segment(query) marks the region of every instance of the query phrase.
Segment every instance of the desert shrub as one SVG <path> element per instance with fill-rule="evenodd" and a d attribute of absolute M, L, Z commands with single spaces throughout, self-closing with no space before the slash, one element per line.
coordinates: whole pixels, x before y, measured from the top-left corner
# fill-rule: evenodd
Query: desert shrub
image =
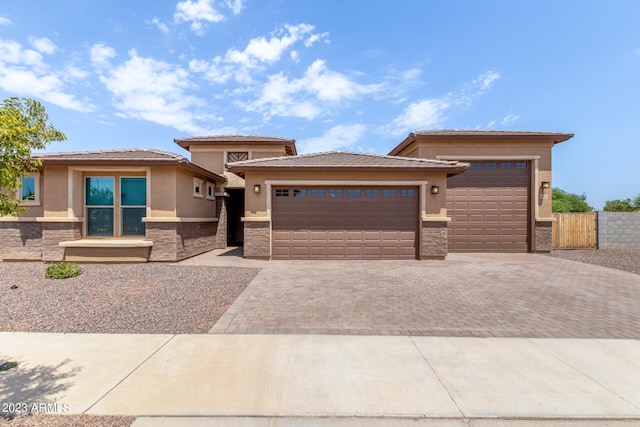
<path fill-rule="evenodd" d="M 74 277 L 78 276 L 82 271 L 80 267 L 77 263 L 63 261 L 58 263 L 53 263 L 48 266 L 45 273 L 45 277 L 51 279 L 62 279 Z"/>

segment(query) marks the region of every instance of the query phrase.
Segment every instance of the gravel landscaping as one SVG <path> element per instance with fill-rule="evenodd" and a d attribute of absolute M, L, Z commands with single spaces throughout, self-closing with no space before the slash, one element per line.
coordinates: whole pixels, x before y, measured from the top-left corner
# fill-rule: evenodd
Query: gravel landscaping
<path fill-rule="evenodd" d="M 33 414 L 29 415 L 21 414 L 22 415 L 8 416 L 4 417 L 0 415 L 0 426 L 21 427 L 111 427 L 129 427 L 135 421 L 135 417 L 112 416 L 70 415 L 61 415 Z"/>
<path fill-rule="evenodd" d="M 640 275 L 640 249 L 601 249 L 597 250 L 554 250 L 550 255 L 555 257 L 613 268 L 630 272 Z"/>
<path fill-rule="evenodd" d="M 82 264 L 82 274 L 78 277 L 57 280 L 45 279 L 46 264 L 35 262 L 0 262 L 0 330 L 22 332 L 97 333 L 117 333 L 190 334 L 207 333 L 216 322 L 256 275 L 260 269 L 228 267 L 184 266 L 154 263 L 144 264 Z"/>

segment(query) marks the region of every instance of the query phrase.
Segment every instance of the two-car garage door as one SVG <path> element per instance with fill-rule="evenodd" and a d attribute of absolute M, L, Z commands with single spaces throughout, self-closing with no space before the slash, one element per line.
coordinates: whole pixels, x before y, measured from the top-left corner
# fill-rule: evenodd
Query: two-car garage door
<path fill-rule="evenodd" d="M 530 163 L 525 161 L 472 161 L 469 169 L 463 173 L 449 178 L 447 185 L 447 212 L 452 219 L 448 228 L 449 252 L 527 252 L 529 248 L 529 213 Z"/>
<path fill-rule="evenodd" d="M 418 198 L 417 187 L 371 186 L 318 186 L 314 187 L 273 187 L 272 192 L 272 239 L 273 259 L 415 259 L 417 246 Z"/>

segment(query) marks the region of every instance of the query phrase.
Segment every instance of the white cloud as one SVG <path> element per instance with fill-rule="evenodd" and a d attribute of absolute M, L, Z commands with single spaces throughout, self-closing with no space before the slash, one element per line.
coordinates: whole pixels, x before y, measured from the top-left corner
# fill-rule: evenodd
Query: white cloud
<path fill-rule="evenodd" d="M 65 91 L 64 77 L 55 72 L 49 71 L 49 67 L 42 61 L 42 54 L 30 49 L 24 49 L 17 41 L 0 39 L 0 88 L 5 91 L 17 95 L 38 98 L 64 108 L 85 112 L 92 111 L 95 107 L 89 103 L 78 100 L 75 96 Z"/>
<path fill-rule="evenodd" d="M 90 58 L 93 65 L 101 68 L 110 66 L 109 60 L 117 56 L 115 51 L 113 48 L 102 43 L 95 43 L 90 49 Z"/>
<path fill-rule="evenodd" d="M 352 124 L 350 125 L 340 125 L 333 127 L 320 136 L 299 141 L 297 144 L 298 150 L 301 154 L 313 152 L 320 152 L 340 150 L 354 150 L 360 140 L 367 130 L 365 124 Z"/>
<path fill-rule="evenodd" d="M 169 29 L 167 25 L 159 20 L 156 16 L 151 20 L 146 22 L 155 26 L 161 31 L 166 34 L 170 33 L 169 32 Z"/>
<path fill-rule="evenodd" d="M 215 118 L 205 113 L 198 112 L 204 104 L 201 100 L 185 92 L 191 86 L 188 71 L 174 65 L 148 58 L 140 57 L 135 50 L 130 50 L 130 59 L 99 78 L 114 97 L 114 104 L 119 110 L 118 117 L 140 119 L 171 127 L 189 133 L 202 133 L 207 131 L 196 123 L 201 120 L 212 122 Z"/>
<path fill-rule="evenodd" d="M 300 61 L 299 54 L 299 52 L 294 50 L 295 51 L 291 51 L 290 56 L 293 61 L 297 63 L 301 62 Z"/>
<path fill-rule="evenodd" d="M 222 84 L 226 83 L 233 75 L 232 68 L 223 64 L 222 63 L 222 58 L 218 56 L 209 62 L 204 60 L 191 60 L 189 63 L 189 69 L 194 72 L 203 74 L 206 79 L 215 83 Z"/>
<path fill-rule="evenodd" d="M 84 78 L 88 77 L 89 73 L 85 71 L 74 66 L 69 65 L 64 68 L 64 76 L 66 80 L 73 80 L 71 79 L 79 80 L 86 79 Z"/>
<path fill-rule="evenodd" d="M 243 7 L 242 0 L 225 0 L 225 2 L 227 6 L 231 10 L 234 15 L 238 15 L 241 11 Z"/>
<path fill-rule="evenodd" d="M 501 125 L 506 126 L 511 124 L 519 120 L 521 117 L 520 115 L 512 114 L 505 116 L 500 122 Z"/>
<path fill-rule="evenodd" d="M 353 100 L 362 96 L 376 93 L 381 90 L 381 85 L 361 85 L 343 74 L 329 70 L 323 60 L 316 60 L 306 71 L 302 78 L 289 80 L 282 72 L 271 76 L 262 89 L 261 96 L 255 101 L 246 105 L 248 111 L 260 111 L 267 117 L 276 116 L 289 116 L 313 119 L 323 114 L 330 107 L 345 101 Z"/>
<path fill-rule="evenodd" d="M 58 49 L 56 45 L 49 39 L 45 37 L 41 38 L 30 37 L 29 40 L 30 44 L 38 51 L 45 54 L 53 54 Z"/>
<path fill-rule="evenodd" d="M 13 22 L 7 18 L 5 17 L 0 16 L 0 25 L 9 25 L 13 24 Z"/>
<path fill-rule="evenodd" d="M 275 35 L 269 39 L 262 37 L 251 39 L 244 51 L 233 49 L 228 49 L 225 59 L 226 62 L 240 64 L 246 67 L 255 67 L 262 63 L 272 64 L 280 59 L 282 55 L 288 48 L 301 39 L 301 37 L 313 31 L 314 27 L 308 24 L 286 25 L 282 28 L 277 30 Z"/>
<path fill-rule="evenodd" d="M 176 7 L 176 11 L 174 15 L 174 19 L 176 23 L 187 22 L 191 22 L 191 30 L 198 35 L 204 35 L 204 22 L 210 22 L 217 23 L 226 19 L 225 15 L 224 15 L 214 8 L 213 4 L 213 0 L 185 0 L 179 2 Z"/>
<path fill-rule="evenodd" d="M 397 117 L 388 125 L 381 128 L 381 132 L 390 134 L 394 136 L 401 135 L 409 131 L 421 130 L 441 127 L 446 120 L 445 111 L 455 107 L 465 107 L 471 105 L 479 97 L 485 93 L 500 76 L 497 72 L 490 71 L 482 74 L 472 81 L 464 85 L 462 89 L 447 94 L 439 98 L 426 99 L 411 103 L 404 110 L 402 114 Z"/>
<path fill-rule="evenodd" d="M 325 32 L 326 33 L 318 34 L 313 34 L 306 39 L 304 43 L 305 47 L 310 47 L 314 44 L 319 41 L 324 41 L 325 43 L 329 43 L 329 38 L 328 40 L 329 33 Z"/>

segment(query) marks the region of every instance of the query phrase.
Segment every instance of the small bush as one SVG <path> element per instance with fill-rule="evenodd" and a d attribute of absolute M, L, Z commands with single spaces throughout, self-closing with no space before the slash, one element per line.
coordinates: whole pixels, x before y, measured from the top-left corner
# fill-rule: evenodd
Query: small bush
<path fill-rule="evenodd" d="M 48 266 L 46 270 L 45 277 L 51 279 L 62 279 L 74 277 L 80 275 L 82 271 L 80 267 L 77 263 L 63 261 L 58 263 L 53 263 Z"/>

